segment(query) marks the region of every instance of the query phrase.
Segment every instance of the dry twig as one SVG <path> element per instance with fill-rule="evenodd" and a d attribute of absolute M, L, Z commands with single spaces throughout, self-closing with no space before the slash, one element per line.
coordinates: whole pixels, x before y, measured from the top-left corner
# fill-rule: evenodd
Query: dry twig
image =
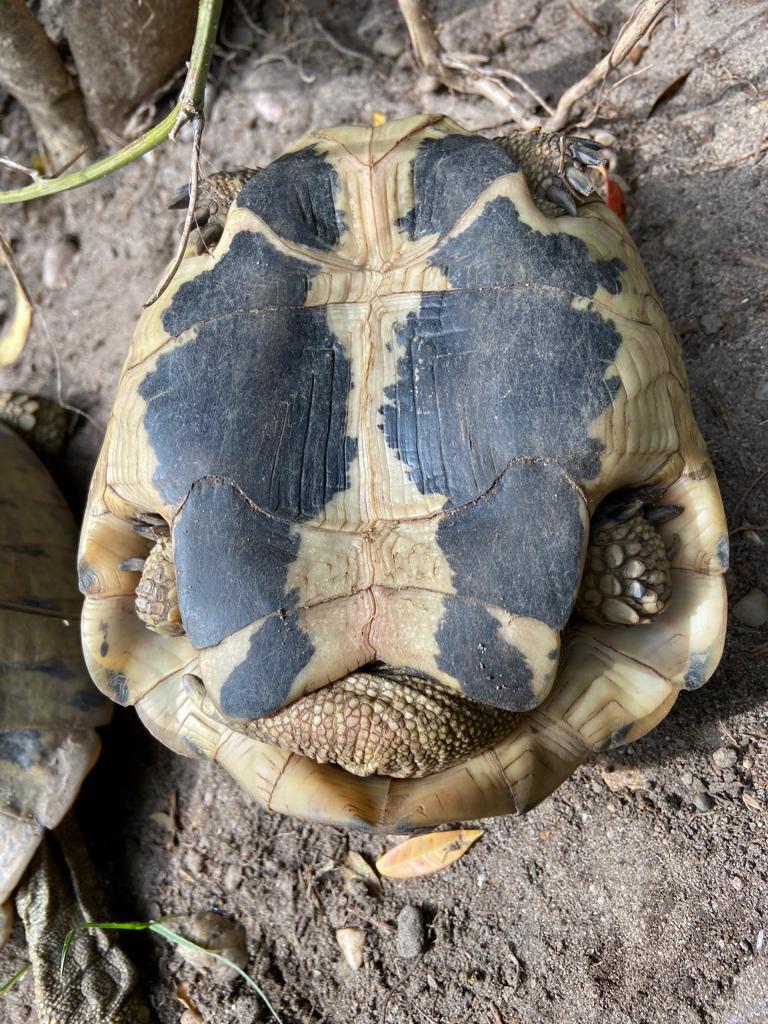
<path fill-rule="evenodd" d="M 475 68 L 458 61 L 442 52 L 434 23 L 426 8 L 426 0 L 397 0 L 409 34 L 417 63 L 425 73 L 435 77 L 450 89 L 484 96 L 498 106 L 521 128 L 560 131 L 566 126 L 576 105 L 593 90 L 604 87 L 608 74 L 623 62 L 634 47 L 652 27 L 669 0 L 640 0 L 629 19 L 622 27 L 609 53 L 584 77 L 565 91 L 553 112 L 524 82 L 510 73 Z M 545 119 L 526 111 L 501 78 L 511 78 L 532 95 L 550 116 Z"/>

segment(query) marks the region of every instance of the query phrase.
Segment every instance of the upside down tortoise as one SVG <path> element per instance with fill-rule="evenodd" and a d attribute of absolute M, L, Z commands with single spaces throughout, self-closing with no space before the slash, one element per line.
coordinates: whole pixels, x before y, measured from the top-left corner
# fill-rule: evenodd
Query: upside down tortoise
<path fill-rule="evenodd" d="M 202 238 L 160 300 L 143 312 L 128 356 L 91 490 L 80 549 L 84 653 L 97 686 L 121 704 L 133 704 L 150 731 L 180 753 L 216 759 L 266 808 L 335 824 L 391 832 L 529 809 L 559 785 L 591 752 L 635 740 L 665 717 L 681 689 L 696 689 L 710 677 L 721 655 L 726 614 L 727 531 L 713 469 L 692 415 L 681 354 L 636 250 L 619 220 L 590 191 L 585 166 L 602 162 L 594 145 L 579 138 L 521 133 L 490 141 L 441 116 L 419 116 L 373 128 L 345 127 L 313 132 L 266 168 L 213 176 L 204 183 L 197 213 Z"/>

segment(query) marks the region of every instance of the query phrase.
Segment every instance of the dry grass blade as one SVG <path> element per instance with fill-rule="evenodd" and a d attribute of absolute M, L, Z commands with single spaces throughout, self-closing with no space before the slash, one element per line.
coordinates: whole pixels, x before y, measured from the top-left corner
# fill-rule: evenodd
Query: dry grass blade
<path fill-rule="evenodd" d="M 467 851 L 485 832 L 481 829 L 461 829 L 451 831 L 437 832 L 407 840 L 382 854 L 376 861 L 376 868 L 382 876 L 392 878 L 407 878 L 418 877 L 434 873 L 447 867 L 464 855 Z"/>
<path fill-rule="evenodd" d="M 0 258 L 8 268 L 14 281 L 16 295 L 15 308 L 9 324 L 0 337 L 0 366 L 8 366 L 14 363 L 25 347 L 31 328 L 33 312 L 33 305 L 9 243 L 0 232 Z"/>

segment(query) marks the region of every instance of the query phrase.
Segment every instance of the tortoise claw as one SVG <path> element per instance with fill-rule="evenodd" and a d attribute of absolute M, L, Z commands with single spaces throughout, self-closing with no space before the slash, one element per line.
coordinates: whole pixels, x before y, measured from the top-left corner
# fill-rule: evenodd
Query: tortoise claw
<path fill-rule="evenodd" d="M 661 525 L 670 521 L 680 515 L 683 511 L 683 506 L 677 505 L 658 505 L 647 509 L 644 515 L 647 522 L 655 526 Z"/>
<path fill-rule="evenodd" d="M 146 560 L 145 558 L 137 557 L 131 557 L 120 562 L 118 566 L 118 570 L 124 572 L 142 572 L 145 566 Z"/>
<path fill-rule="evenodd" d="M 574 164 L 567 164 L 564 170 L 564 176 L 570 186 L 580 195 L 584 197 L 591 195 L 594 190 L 593 184 L 586 174 Z"/>
<path fill-rule="evenodd" d="M 577 216 L 578 210 L 574 199 L 565 189 L 558 185 L 550 185 L 546 190 L 546 197 L 554 204 L 562 209 L 571 216 Z"/>

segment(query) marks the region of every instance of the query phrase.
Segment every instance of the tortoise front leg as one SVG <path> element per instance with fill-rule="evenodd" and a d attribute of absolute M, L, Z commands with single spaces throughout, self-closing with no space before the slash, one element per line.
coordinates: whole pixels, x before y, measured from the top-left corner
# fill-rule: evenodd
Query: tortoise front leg
<path fill-rule="evenodd" d="M 38 454 L 44 457 L 55 456 L 60 452 L 66 439 L 71 419 L 70 413 L 58 403 L 43 397 L 30 395 L 20 391 L 10 390 L 0 390 L 0 423 L 5 423 L 19 433 Z"/>
<path fill-rule="evenodd" d="M 525 177 L 531 195 L 539 209 L 547 216 L 577 215 L 579 203 L 590 197 L 595 191 L 593 182 L 585 169 L 604 166 L 608 161 L 601 153 L 603 147 L 598 143 L 586 138 L 558 133 L 524 131 L 514 129 L 506 135 L 494 140 L 514 157 Z"/>
<path fill-rule="evenodd" d="M 194 212 L 195 221 L 199 232 L 196 244 L 197 254 L 214 247 L 220 238 L 229 209 L 246 183 L 258 172 L 261 168 L 241 168 L 228 171 L 216 172 L 200 180 L 198 187 L 197 201 Z M 189 202 L 190 189 L 188 184 L 178 189 L 176 194 L 169 205 L 169 209 L 186 209 Z"/>

